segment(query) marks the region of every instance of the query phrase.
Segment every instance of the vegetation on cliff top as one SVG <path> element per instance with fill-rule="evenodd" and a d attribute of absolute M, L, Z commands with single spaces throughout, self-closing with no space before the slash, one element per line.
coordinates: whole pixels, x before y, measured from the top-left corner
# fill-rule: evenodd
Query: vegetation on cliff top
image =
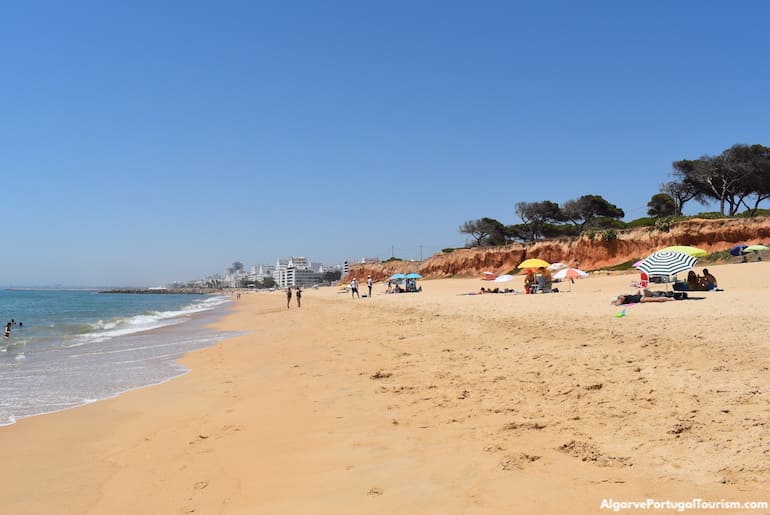
<path fill-rule="evenodd" d="M 770 198 L 770 148 L 758 144 L 748 145 L 736 144 L 717 156 L 706 155 L 694 160 L 685 159 L 673 162 L 672 181 L 662 184 L 660 193 L 654 194 L 648 203 L 648 216 L 627 222 L 621 220 L 625 215 L 624 210 L 598 195 L 587 195 L 565 202 L 563 206 L 549 200 L 515 203 L 515 213 L 522 223 L 509 225 L 488 217 L 464 222 L 458 230 L 474 239 L 468 246 L 496 246 L 518 241 L 528 242 L 557 237 L 586 235 L 590 239 L 598 238 L 607 241 L 615 239 L 617 230 L 639 227 L 650 227 L 655 230 L 668 231 L 676 222 L 689 218 L 682 216 L 683 205 L 693 200 L 703 205 L 714 202 L 720 206 L 718 213 L 702 213 L 695 216 L 703 218 L 768 216 L 768 210 L 758 208 L 760 203 Z"/>

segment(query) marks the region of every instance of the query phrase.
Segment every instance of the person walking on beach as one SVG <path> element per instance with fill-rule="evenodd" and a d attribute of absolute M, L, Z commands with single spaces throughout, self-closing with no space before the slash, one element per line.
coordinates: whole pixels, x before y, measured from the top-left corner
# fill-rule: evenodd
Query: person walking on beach
<path fill-rule="evenodd" d="M 358 290 L 358 282 L 356 278 L 353 278 L 350 284 L 351 290 L 351 297 L 353 298 L 357 297 L 360 298 L 360 296 Z"/>
<path fill-rule="evenodd" d="M 296 299 L 298 308 L 302 307 L 301 306 L 301 301 L 302 291 L 300 287 L 298 287 L 300 286 L 296 287 Z"/>
<path fill-rule="evenodd" d="M 370 299 L 372 296 L 373 281 L 371 276 L 370 274 L 367 278 L 368 295 Z"/>
<path fill-rule="evenodd" d="M 287 309 L 289 309 L 292 296 L 292 294 L 291 287 L 288 287 L 287 290 L 286 294 L 287 296 Z"/>

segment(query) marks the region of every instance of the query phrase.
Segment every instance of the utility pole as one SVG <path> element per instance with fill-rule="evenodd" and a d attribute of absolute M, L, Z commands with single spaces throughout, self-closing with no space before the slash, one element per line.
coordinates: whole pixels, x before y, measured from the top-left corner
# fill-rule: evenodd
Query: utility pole
<path fill-rule="evenodd" d="M 419 244 L 419 261 L 422 261 L 422 244 Z"/>

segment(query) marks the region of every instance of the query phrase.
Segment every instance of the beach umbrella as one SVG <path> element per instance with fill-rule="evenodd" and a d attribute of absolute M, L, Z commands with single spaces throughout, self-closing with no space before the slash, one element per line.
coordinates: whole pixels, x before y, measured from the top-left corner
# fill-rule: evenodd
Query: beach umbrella
<path fill-rule="evenodd" d="M 423 277 L 418 273 L 410 273 L 405 276 L 406 279 L 420 279 Z"/>
<path fill-rule="evenodd" d="M 541 259 L 531 258 L 526 260 L 519 264 L 518 268 L 538 268 L 542 267 L 544 268 L 549 266 L 551 264 Z"/>
<path fill-rule="evenodd" d="M 553 276 L 554 279 L 558 279 L 562 280 L 567 279 L 572 279 L 585 277 L 589 274 L 582 270 L 577 269 L 573 268 L 566 268 L 556 272 Z"/>
<path fill-rule="evenodd" d="M 660 251 L 652 254 L 643 260 L 636 268 L 646 273 L 650 276 L 669 276 L 692 268 L 697 261 L 697 258 L 681 252 L 665 251 Z"/>
<path fill-rule="evenodd" d="M 752 245 L 748 246 L 743 249 L 743 252 L 758 252 L 770 250 L 770 248 L 764 245 L 758 244 L 754 245 Z"/>
<path fill-rule="evenodd" d="M 406 279 L 406 275 L 402 273 L 396 273 L 391 276 L 390 279 L 394 281 Z"/>
<path fill-rule="evenodd" d="M 669 251 L 674 252 L 679 252 L 695 257 L 702 257 L 708 254 L 705 250 L 690 246 L 670 246 L 658 250 L 657 252 Z"/>
<path fill-rule="evenodd" d="M 556 272 L 553 276 L 554 279 L 564 280 L 565 279 L 570 279 L 569 291 L 571 291 L 572 280 L 578 278 L 587 277 L 588 273 L 579 269 L 573 268 L 566 268 Z"/>
<path fill-rule="evenodd" d="M 499 283 L 508 282 L 514 279 L 514 276 L 509 274 L 503 274 L 505 275 L 501 275 L 496 278 L 495 278 L 493 282 Z"/>
<path fill-rule="evenodd" d="M 749 246 L 742 244 L 741 245 L 737 245 L 731 248 L 730 247 L 729 253 L 734 256 L 739 256 L 743 254 L 745 249 Z"/>
<path fill-rule="evenodd" d="M 559 262 L 551 264 L 547 267 L 547 269 L 552 271 L 556 271 L 568 268 L 566 264 Z"/>

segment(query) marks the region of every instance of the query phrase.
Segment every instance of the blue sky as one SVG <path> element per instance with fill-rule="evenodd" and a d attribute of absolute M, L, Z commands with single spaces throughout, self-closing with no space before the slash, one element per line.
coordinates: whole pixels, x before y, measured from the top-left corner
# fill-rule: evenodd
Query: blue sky
<path fill-rule="evenodd" d="M 414 258 L 466 243 L 457 229 L 464 221 L 487 216 L 515 224 L 515 202 L 549 200 L 561 203 L 585 194 L 599 194 L 625 210 L 628 220 L 645 216 L 647 202 L 670 177 L 671 161 L 718 153 L 736 143 L 770 144 L 768 40 L 766 28 L 770 7 L 766 2 L 493 2 L 411 1 L 365 2 L 351 1 L 20 2 L 4 6 L 0 20 L 0 163 L 3 197 L 0 207 L 4 230 L 0 285 L 153 285 L 220 273 L 236 259 L 249 266 L 296 254 L 329 264 L 368 256 Z"/>

